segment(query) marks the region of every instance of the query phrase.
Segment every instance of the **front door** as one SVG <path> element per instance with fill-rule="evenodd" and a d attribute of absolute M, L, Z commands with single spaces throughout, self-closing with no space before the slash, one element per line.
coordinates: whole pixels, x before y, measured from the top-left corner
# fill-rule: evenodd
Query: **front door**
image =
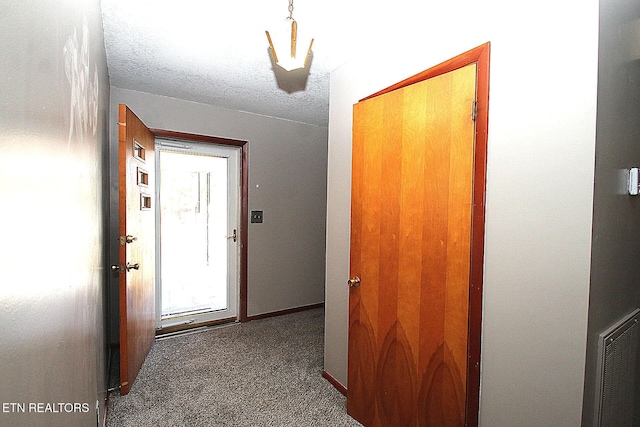
<path fill-rule="evenodd" d="M 156 139 L 157 201 L 157 313 L 156 326 L 162 333 L 199 325 L 236 320 L 238 316 L 240 227 L 240 205 L 239 201 L 241 185 L 240 147 L 182 140 Z"/>
<path fill-rule="evenodd" d="M 469 317 L 475 147 L 476 63 L 455 70 L 363 101 L 354 106 L 351 247 L 349 319 L 349 350 L 347 412 L 366 426 L 465 426 L 468 369 Z"/>
<path fill-rule="evenodd" d="M 154 135 L 126 105 L 119 104 L 119 225 L 120 263 L 119 267 L 120 321 L 120 364 L 121 394 L 127 394 L 153 344 L 155 336 L 155 263 L 154 168 Z"/>

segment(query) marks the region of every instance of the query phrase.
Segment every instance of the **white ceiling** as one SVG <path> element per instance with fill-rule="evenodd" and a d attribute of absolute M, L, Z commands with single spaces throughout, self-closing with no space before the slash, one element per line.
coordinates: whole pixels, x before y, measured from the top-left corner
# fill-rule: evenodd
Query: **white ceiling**
<path fill-rule="evenodd" d="M 288 17 L 288 0 L 229 0 L 225 2 L 213 0 L 101 0 L 109 74 L 112 86 L 157 94 L 307 123 L 324 126 L 328 124 L 329 73 L 348 59 L 350 52 L 361 52 L 363 45 L 371 45 L 379 36 L 385 17 L 392 16 L 401 5 L 401 0 L 396 0 L 392 6 L 378 1 L 295 0 L 293 16 L 298 23 L 300 39 L 307 33 L 314 38 L 312 61 L 308 71 L 284 72 L 272 63 L 265 32 Z"/>

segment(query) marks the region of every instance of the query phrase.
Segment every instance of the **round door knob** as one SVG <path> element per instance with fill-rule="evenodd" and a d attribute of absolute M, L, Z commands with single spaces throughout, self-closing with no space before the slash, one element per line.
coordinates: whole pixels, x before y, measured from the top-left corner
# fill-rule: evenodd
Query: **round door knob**
<path fill-rule="evenodd" d="M 347 282 L 350 288 L 351 287 L 358 287 L 360 284 L 360 278 L 357 276 L 355 276 L 355 277 L 348 280 Z"/>

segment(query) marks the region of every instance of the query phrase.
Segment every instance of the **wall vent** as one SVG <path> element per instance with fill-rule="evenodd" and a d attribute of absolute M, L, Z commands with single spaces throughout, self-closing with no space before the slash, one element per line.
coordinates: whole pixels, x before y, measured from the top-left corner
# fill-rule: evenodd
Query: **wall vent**
<path fill-rule="evenodd" d="M 640 326 L 638 322 L 640 318 L 640 309 L 636 309 L 599 335 L 598 358 L 598 364 L 596 376 L 595 427 L 632 427 L 634 406 L 636 373 L 638 358 L 640 354 Z"/>

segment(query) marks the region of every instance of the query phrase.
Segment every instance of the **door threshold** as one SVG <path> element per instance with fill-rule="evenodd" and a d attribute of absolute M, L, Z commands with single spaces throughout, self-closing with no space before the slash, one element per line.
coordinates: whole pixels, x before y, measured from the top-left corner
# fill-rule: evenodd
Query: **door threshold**
<path fill-rule="evenodd" d="M 227 318 L 210 321 L 194 323 L 194 322 L 186 323 L 167 327 L 155 330 L 156 340 L 170 336 L 181 335 L 194 332 L 198 332 L 209 329 L 212 327 L 233 324 L 239 322 L 236 316 Z"/>

